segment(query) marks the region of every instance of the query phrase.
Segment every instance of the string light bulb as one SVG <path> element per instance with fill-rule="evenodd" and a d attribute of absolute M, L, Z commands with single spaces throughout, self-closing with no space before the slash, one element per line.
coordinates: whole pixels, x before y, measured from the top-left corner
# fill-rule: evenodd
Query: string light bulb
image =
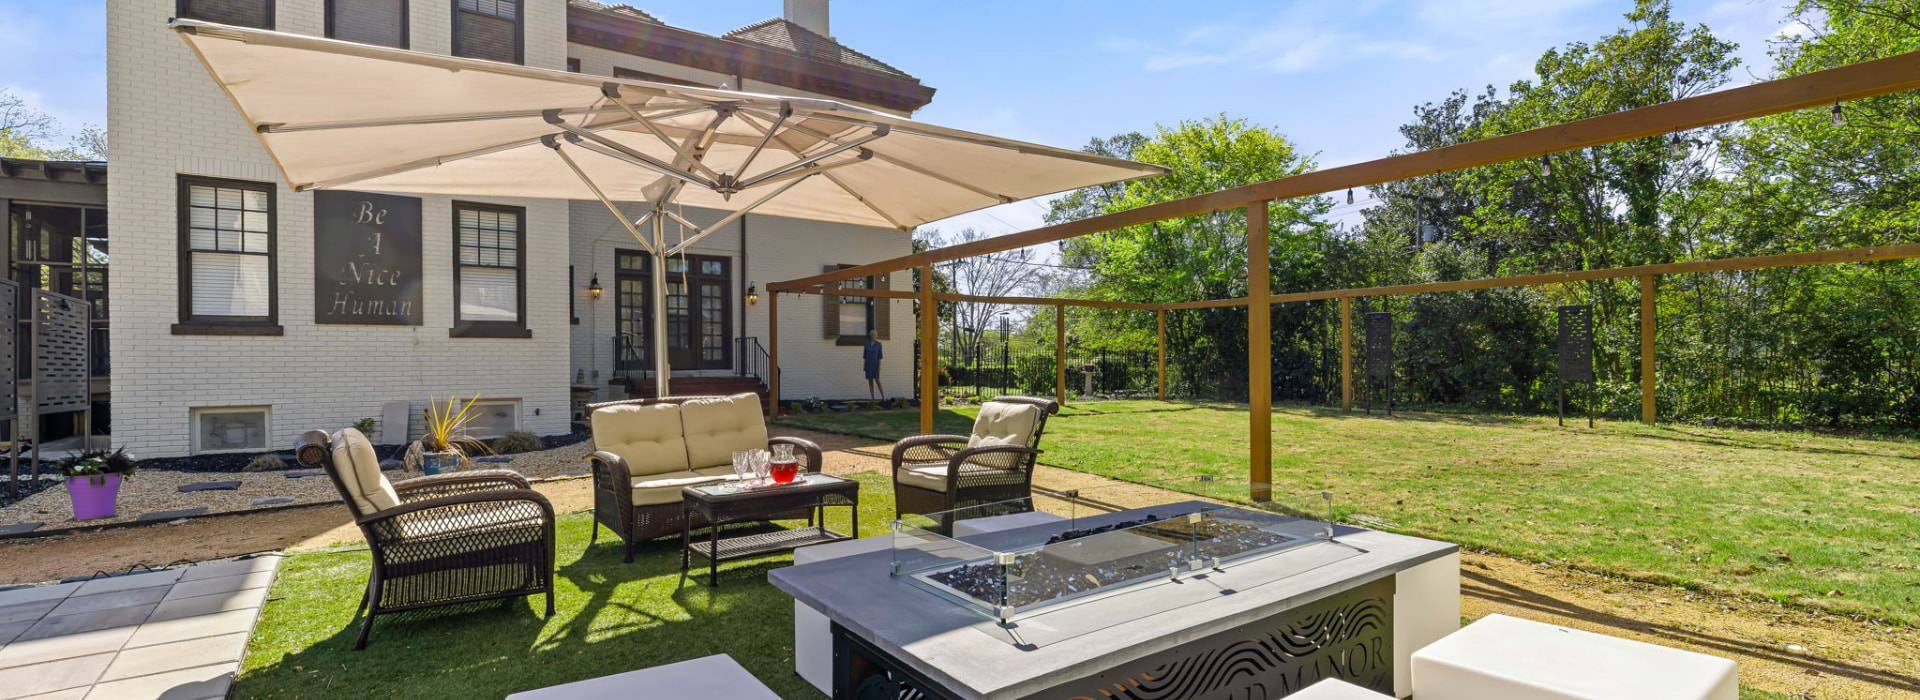
<path fill-rule="evenodd" d="M 1687 156 L 1689 151 L 1687 141 L 1676 133 L 1671 136 L 1669 143 L 1670 154 L 1676 158 L 1683 158 Z"/>
<path fill-rule="evenodd" d="M 1551 162 L 1548 156 L 1542 155 L 1539 160 L 1543 177 L 1552 177 L 1552 169 Z"/>
<path fill-rule="evenodd" d="M 1836 100 L 1831 109 L 1831 122 L 1833 126 L 1839 127 L 1845 125 L 1845 119 L 1842 104 Z"/>
<path fill-rule="evenodd" d="M 1352 188 L 1348 188 L 1346 191 L 1346 203 L 1350 205 L 1354 204 L 1355 200 Z"/>

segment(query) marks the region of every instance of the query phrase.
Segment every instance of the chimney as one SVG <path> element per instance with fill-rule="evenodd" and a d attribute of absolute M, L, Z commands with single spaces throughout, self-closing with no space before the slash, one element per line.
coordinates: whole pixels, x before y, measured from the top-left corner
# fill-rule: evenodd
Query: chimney
<path fill-rule="evenodd" d="M 783 0 L 784 4 L 783 19 L 822 36 L 832 37 L 829 30 L 829 0 Z"/>

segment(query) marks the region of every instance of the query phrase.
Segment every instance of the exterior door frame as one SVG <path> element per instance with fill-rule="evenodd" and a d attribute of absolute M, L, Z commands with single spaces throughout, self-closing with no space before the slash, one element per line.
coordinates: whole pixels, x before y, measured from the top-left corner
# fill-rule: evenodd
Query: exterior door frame
<path fill-rule="evenodd" d="M 669 333 L 682 334 L 688 343 L 677 349 L 668 344 L 669 364 L 674 370 L 732 370 L 734 357 L 735 324 L 732 294 L 734 259 L 724 256 L 688 254 L 684 256 L 687 265 L 684 272 L 669 272 L 669 283 L 679 282 L 684 273 L 688 314 Z M 641 249 L 615 249 L 615 339 L 622 338 L 627 332 L 622 330 L 623 321 L 632 305 L 623 289 L 627 281 L 638 285 L 642 315 L 630 327 L 638 328 L 622 347 L 635 354 L 631 357 L 616 353 L 616 371 L 646 370 L 652 367 L 651 352 L 654 345 L 650 336 L 652 307 L 650 255 Z M 700 357 L 701 325 L 706 319 L 706 301 L 717 297 L 718 308 L 712 310 L 721 324 L 720 358 L 711 360 Z M 721 272 L 716 274 L 701 273 L 702 263 L 719 262 Z M 680 255 L 668 261 L 670 270 L 680 262 Z M 620 261 L 630 256 L 635 265 L 622 265 Z M 675 319 L 667 318 L 667 325 L 673 326 Z"/>

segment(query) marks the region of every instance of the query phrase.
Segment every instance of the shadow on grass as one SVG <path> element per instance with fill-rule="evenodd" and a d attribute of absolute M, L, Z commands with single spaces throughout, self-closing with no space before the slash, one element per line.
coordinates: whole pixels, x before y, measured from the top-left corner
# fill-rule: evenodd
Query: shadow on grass
<path fill-rule="evenodd" d="M 1814 447 L 1782 442 L 1771 442 L 1749 441 L 1691 431 L 1667 424 L 1662 431 L 1648 433 L 1645 437 L 1656 439 L 1738 449 L 1763 450 L 1795 453 L 1894 459 L 1920 461 L 1920 455 L 1893 452 L 1879 453 L 1856 450 Z"/>
<path fill-rule="evenodd" d="M 1845 678 L 1904 693 L 1920 692 L 1920 679 L 1878 669 L 1788 652 L 1775 646 L 1738 640 L 1677 626 L 1625 617 L 1596 610 L 1472 570 L 1462 569 L 1462 594 L 1538 612 L 1566 617 L 1616 630 L 1646 634 L 1662 639 L 1688 643 L 1721 653 L 1753 659 L 1761 659 L 1799 669 L 1811 675 L 1825 674 Z"/>
<path fill-rule="evenodd" d="M 351 650 L 360 623 L 354 612 L 370 566 L 365 549 L 302 554 L 291 557 L 276 585 L 236 687 L 235 697 L 493 697 L 722 653 L 730 655 L 782 697 L 818 697 L 792 670 L 791 599 L 767 584 L 767 572 L 790 564 L 790 557 L 774 555 L 721 564 L 718 588 L 707 588 L 703 564 L 682 583 L 678 537 L 668 537 L 641 545 L 632 564 L 622 562 L 622 544 L 607 531 L 590 546 L 591 513 L 576 513 L 559 518 L 556 615 L 544 620 L 545 597 L 533 596 L 464 608 L 379 617 L 366 651 Z M 892 500 L 875 497 L 861 506 L 862 532 L 879 532 Z M 864 490 L 875 493 L 884 488 L 878 476 L 862 478 Z M 831 509 L 833 524 L 845 523 L 844 509 Z"/>

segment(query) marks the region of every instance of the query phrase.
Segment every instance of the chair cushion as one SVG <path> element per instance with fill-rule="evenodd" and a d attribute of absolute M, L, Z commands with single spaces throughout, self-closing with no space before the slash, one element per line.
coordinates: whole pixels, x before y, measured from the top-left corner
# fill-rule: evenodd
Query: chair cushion
<path fill-rule="evenodd" d="M 398 506 L 400 501 L 394 488 L 381 472 L 378 458 L 369 440 L 359 430 L 349 427 L 335 433 L 331 440 L 331 465 L 356 508 L 364 516 Z"/>
<path fill-rule="evenodd" d="M 695 469 L 707 467 L 730 467 L 732 453 L 740 450 L 767 449 L 768 436 L 759 396 L 752 393 L 744 393 L 722 398 L 688 400 L 681 407 L 681 419 L 684 426 L 688 464 Z"/>
<path fill-rule="evenodd" d="M 920 488 L 945 493 L 947 486 L 948 464 L 928 464 L 926 465 L 906 465 L 898 470 L 896 478 L 899 483 Z"/>
<path fill-rule="evenodd" d="M 1042 414 L 1042 408 L 1031 404 L 995 401 L 991 401 L 982 405 L 968 441 L 968 447 L 999 445 L 1031 446 L 1032 439 Z"/>
<path fill-rule="evenodd" d="M 702 474 L 691 471 L 682 471 L 657 474 L 633 478 L 633 505 L 638 506 L 648 506 L 682 502 L 682 490 L 686 487 L 736 480 L 730 472 L 724 476 Z"/>
<path fill-rule="evenodd" d="M 624 458 L 633 477 L 684 471 L 688 469 L 686 442 L 682 433 L 681 406 L 669 403 L 648 405 L 623 405 L 600 408 L 591 415 L 591 425 L 596 449 L 607 451 Z"/>

